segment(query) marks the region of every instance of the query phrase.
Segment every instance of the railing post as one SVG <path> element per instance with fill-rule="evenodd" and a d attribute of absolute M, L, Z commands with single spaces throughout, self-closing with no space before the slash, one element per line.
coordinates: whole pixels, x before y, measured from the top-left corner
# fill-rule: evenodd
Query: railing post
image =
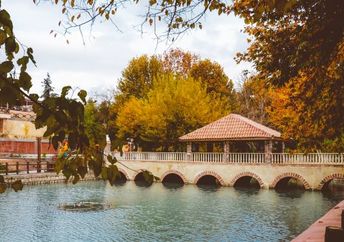
<path fill-rule="evenodd" d="M 193 143 L 189 142 L 187 144 L 187 161 L 192 161 L 192 144 Z"/>
<path fill-rule="evenodd" d="M 272 149 L 272 140 L 267 140 L 269 141 L 265 141 L 265 162 L 267 163 L 271 163 L 272 161 L 271 157 Z"/>
<path fill-rule="evenodd" d="M 229 141 L 225 141 L 224 144 L 224 162 L 229 162 L 229 155 L 230 149 L 230 145 Z"/>
<path fill-rule="evenodd" d="M 19 162 L 16 162 L 16 174 L 19 174 Z"/>
<path fill-rule="evenodd" d="M 6 161 L 5 166 L 5 173 L 7 176 L 9 172 L 8 167 L 8 163 Z"/>
<path fill-rule="evenodd" d="M 26 166 L 27 170 L 27 174 L 29 174 L 29 163 L 28 161 L 26 165 L 28 166 Z"/>

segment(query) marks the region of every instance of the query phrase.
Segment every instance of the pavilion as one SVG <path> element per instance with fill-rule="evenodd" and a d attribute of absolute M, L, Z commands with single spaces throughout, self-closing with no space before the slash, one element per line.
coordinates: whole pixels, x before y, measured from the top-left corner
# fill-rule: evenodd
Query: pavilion
<path fill-rule="evenodd" d="M 222 152 L 226 153 L 235 152 L 247 152 L 247 150 L 239 150 L 243 145 L 248 143 L 255 144 L 255 152 L 268 154 L 275 152 L 284 153 L 284 143 L 281 137 L 281 133 L 254 121 L 237 114 L 230 114 L 222 118 L 207 125 L 180 137 L 179 140 L 187 143 L 187 153 L 195 152 L 199 152 L 199 144 L 206 144 L 206 152 L 213 152 L 214 144 L 222 144 Z M 233 150 L 234 147 L 237 150 Z"/>

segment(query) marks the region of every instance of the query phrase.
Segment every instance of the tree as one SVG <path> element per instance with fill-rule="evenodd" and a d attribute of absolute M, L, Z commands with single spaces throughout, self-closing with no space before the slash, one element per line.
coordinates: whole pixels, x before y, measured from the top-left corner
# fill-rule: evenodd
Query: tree
<path fill-rule="evenodd" d="M 144 100 L 153 88 L 153 80 L 170 75 L 175 76 L 179 81 L 188 80 L 189 77 L 198 82 L 215 101 L 221 99 L 221 102 L 226 103 L 222 108 L 226 108 L 225 112 L 236 110 L 237 106 L 236 94 L 233 86 L 233 82 L 229 79 L 220 65 L 207 59 L 205 60 L 189 52 L 182 51 L 181 49 L 173 49 L 161 56 L 153 56 L 149 57 L 145 55 L 132 59 L 129 64 L 122 73 L 122 77 L 119 82 L 118 91 L 115 96 L 115 101 L 112 105 L 111 112 L 112 117 L 111 131 L 117 138 L 111 139 L 112 143 L 116 143 L 115 147 L 129 137 L 141 143 L 141 146 L 146 146 L 146 141 L 140 135 L 143 131 L 144 126 L 140 125 L 135 121 L 142 120 L 136 114 L 139 110 L 139 105 L 137 100 Z M 134 126 L 124 131 L 119 125 L 124 123 L 129 122 Z M 117 115 L 121 113 L 127 112 L 127 118 L 117 121 L 126 115 Z M 148 139 L 149 146 L 152 147 L 153 140 Z M 127 127 L 131 126 L 127 123 Z"/>
<path fill-rule="evenodd" d="M 119 94 L 124 100 L 128 100 L 132 96 L 139 98 L 145 97 L 146 94 L 152 86 L 153 80 L 160 73 L 162 73 L 162 65 L 156 56 L 148 57 L 146 54 L 142 56 L 138 57 L 131 60 L 126 68 L 122 71 L 122 76 L 119 81 L 118 88 Z"/>
<path fill-rule="evenodd" d="M 291 138 L 297 140 L 310 150 L 320 149 L 325 140 L 339 140 L 343 133 L 344 114 L 343 110 L 344 104 L 344 23 L 342 19 L 344 12 L 344 2 L 339 0 L 329 1 L 310 0 L 312 1 L 274 1 L 256 3 L 252 1 L 234 1 L 233 8 L 248 24 L 246 31 L 253 39 L 246 53 L 239 55 L 239 59 L 253 62 L 257 71 L 257 75 L 273 88 L 277 88 L 274 97 L 273 105 L 270 110 L 270 119 L 273 124 L 281 128 L 286 138 Z"/>
<path fill-rule="evenodd" d="M 117 123 L 119 130 L 118 135 L 123 138 L 132 137 L 147 146 L 144 142 L 148 142 L 151 148 L 157 148 L 166 151 L 172 149 L 180 149 L 178 138 L 186 133 L 190 132 L 229 113 L 228 103 L 222 97 L 207 93 L 206 88 L 199 82 L 190 77 L 184 78 L 170 74 L 165 74 L 159 76 L 155 81 L 152 88 L 148 93 L 146 98 L 142 99 L 133 98 L 125 104 L 118 114 Z"/>
<path fill-rule="evenodd" d="M 52 85 L 52 81 L 51 80 L 50 75 L 51 74 L 47 73 L 47 77 L 43 79 L 42 83 L 43 87 L 43 93 L 41 97 L 45 99 L 51 96 L 52 93 L 54 89 L 51 85 Z"/>
<path fill-rule="evenodd" d="M 104 149 L 106 145 L 106 129 L 103 122 L 102 121 L 101 116 L 104 115 L 100 112 L 105 111 L 101 108 L 96 106 L 95 101 L 94 101 L 90 99 L 85 106 L 85 116 L 84 114 L 85 121 L 85 125 L 86 133 L 89 139 L 90 145 L 93 146 L 99 145 L 101 149 Z"/>
<path fill-rule="evenodd" d="M 248 73 L 244 74 L 243 73 L 241 86 L 239 92 L 237 93 L 238 103 L 238 112 L 244 116 L 263 124 L 270 124 L 267 116 L 267 109 L 270 105 L 271 100 L 270 90 L 267 86 L 265 81 L 266 80 L 255 75 L 249 77 Z"/>
<path fill-rule="evenodd" d="M 190 52 L 181 50 L 181 49 L 176 48 L 178 49 L 172 49 L 169 51 L 164 53 L 160 58 L 163 68 L 165 73 L 171 73 L 185 77 L 187 76 L 191 69 L 194 64 L 199 61 L 200 58 Z"/>
<path fill-rule="evenodd" d="M 228 99 L 229 104 L 232 111 L 237 109 L 237 100 L 236 93 L 234 87 L 233 81 L 228 78 L 223 69 L 221 65 L 208 59 L 200 60 L 194 63 L 191 67 L 188 74 L 196 80 L 200 80 L 207 88 L 207 93 L 217 94 L 224 98 Z"/>

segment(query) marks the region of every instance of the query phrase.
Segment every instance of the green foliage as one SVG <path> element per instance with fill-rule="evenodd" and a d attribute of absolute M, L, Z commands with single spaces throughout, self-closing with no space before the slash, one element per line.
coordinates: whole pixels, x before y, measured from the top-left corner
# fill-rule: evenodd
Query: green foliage
<path fill-rule="evenodd" d="M 106 129 L 101 119 L 100 121 L 99 114 L 100 111 L 93 100 L 89 100 L 85 106 L 85 115 L 84 117 L 85 121 L 84 122 L 87 136 L 88 136 L 90 144 L 94 147 L 97 143 L 99 145 L 101 149 L 104 149 L 106 145 Z"/>
<path fill-rule="evenodd" d="M 49 72 L 48 74 L 47 72 L 47 77 L 45 78 L 44 79 L 42 83 L 43 87 L 43 94 L 40 96 L 45 99 L 49 97 L 53 94 L 54 88 L 52 86 L 52 82 L 50 76 Z"/>

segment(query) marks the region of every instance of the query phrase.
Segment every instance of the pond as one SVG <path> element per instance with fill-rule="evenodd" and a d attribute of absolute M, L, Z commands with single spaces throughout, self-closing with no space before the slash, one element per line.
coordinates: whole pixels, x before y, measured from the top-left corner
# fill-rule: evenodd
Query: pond
<path fill-rule="evenodd" d="M 0 195 L 0 241 L 236 241 L 286 241 L 292 239 L 325 213 L 343 198 L 342 194 L 336 197 L 323 195 L 321 192 L 295 191 L 284 193 L 279 193 L 273 190 L 261 190 L 243 189 L 239 190 L 229 187 L 212 188 L 187 185 L 180 188 L 168 188 L 159 183 L 146 187 L 136 186 L 134 182 L 128 182 L 121 186 L 111 186 L 104 182 L 81 182 L 76 185 L 57 184 L 49 185 L 25 186 L 22 192 L 10 192 Z M 81 202 L 94 202 L 106 205 L 104 210 L 81 212 L 60 210 L 61 204 Z"/>

